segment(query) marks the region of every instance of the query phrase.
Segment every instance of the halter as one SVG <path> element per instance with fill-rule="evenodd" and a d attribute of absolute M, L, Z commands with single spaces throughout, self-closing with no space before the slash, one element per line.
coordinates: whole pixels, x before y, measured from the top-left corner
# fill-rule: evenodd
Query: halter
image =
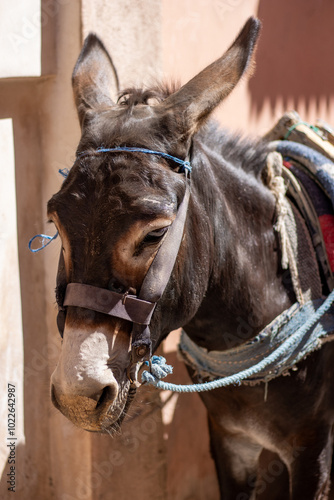
<path fill-rule="evenodd" d="M 131 321 L 133 325 L 131 333 L 131 359 L 128 369 L 128 375 L 132 383 L 135 375 L 137 363 L 150 360 L 152 353 L 152 344 L 149 326 L 157 303 L 163 294 L 170 278 L 179 250 L 183 235 L 190 195 L 190 187 L 187 174 L 191 171 L 190 161 L 186 160 L 181 160 L 165 153 L 142 148 L 117 147 L 115 148 L 99 148 L 91 152 L 87 151 L 77 154 L 78 158 L 113 152 L 137 152 L 156 155 L 173 161 L 182 167 L 178 172 L 185 173 L 186 181 L 186 190 L 182 201 L 178 209 L 176 216 L 148 270 L 141 286 L 139 295 L 133 295 L 131 288 L 123 294 L 90 285 L 78 283 L 71 283 L 67 285 L 62 309 L 60 309 L 58 323 L 66 311 L 66 306 L 75 306 L 85 308 L 125 320 Z"/>

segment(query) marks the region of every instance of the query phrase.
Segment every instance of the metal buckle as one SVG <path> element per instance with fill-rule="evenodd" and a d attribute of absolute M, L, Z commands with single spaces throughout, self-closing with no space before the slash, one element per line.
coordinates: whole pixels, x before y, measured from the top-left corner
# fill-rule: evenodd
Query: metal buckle
<path fill-rule="evenodd" d="M 142 362 L 147 361 L 150 359 L 151 355 L 151 341 L 145 341 L 147 342 L 140 341 L 140 343 L 136 344 L 136 343 L 132 345 L 131 356 L 132 363 Z"/>
<path fill-rule="evenodd" d="M 130 362 L 127 368 L 127 376 L 131 384 L 137 387 L 141 384 L 137 380 L 138 365 L 146 362 L 150 363 L 151 355 L 151 340 L 141 340 L 132 345 Z"/>
<path fill-rule="evenodd" d="M 136 290 L 134 288 L 130 287 L 123 295 L 122 300 L 122 304 L 125 305 L 126 300 L 129 294 L 130 295 L 136 295 Z"/>

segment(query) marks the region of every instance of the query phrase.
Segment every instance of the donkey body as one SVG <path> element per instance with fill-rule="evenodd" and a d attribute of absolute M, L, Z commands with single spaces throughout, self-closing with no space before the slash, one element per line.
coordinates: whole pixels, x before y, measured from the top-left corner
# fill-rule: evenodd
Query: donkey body
<path fill-rule="evenodd" d="M 286 283 L 280 264 L 280 249 L 273 225 L 275 221 L 275 198 L 263 181 L 267 150 L 264 143 L 230 137 L 207 120 L 211 112 L 233 89 L 249 65 L 259 30 L 259 22 L 250 18 L 227 53 L 174 93 L 157 89 L 149 91 L 128 90 L 117 105 L 112 101 L 109 89 L 114 76 L 112 63 L 101 42 L 91 34 L 86 41 L 73 74 L 73 85 L 82 132 L 77 159 L 61 189 L 49 201 L 48 212 L 63 241 L 57 283 L 57 302 L 62 309 L 67 283 L 82 283 L 123 293 L 132 288 L 138 295 L 145 276 L 174 220 L 185 192 L 186 180 L 170 160 L 138 152 L 96 153 L 97 149 L 127 146 L 154 149 L 181 159 L 192 158 L 191 195 L 183 238 L 176 263 L 164 294 L 157 304 L 150 326 L 153 351 L 173 329 L 182 327 L 195 343 L 210 350 L 223 351 L 253 338 L 272 320 L 295 302 L 294 292 Z M 222 499 L 256 498 L 301 500 L 327 498 L 332 452 L 333 395 L 331 391 L 334 374 L 332 343 L 328 344 L 301 363 L 289 377 L 279 377 L 269 382 L 266 401 L 264 384 L 220 389 L 201 395 L 208 412 L 212 453 L 216 464 Z M 52 378 L 52 400 L 56 407 L 75 424 L 87 430 L 111 433 L 119 427 L 133 395 L 127 369 L 130 362 L 131 322 L 80 307 L 69 306 L 62 326 L 63 344 L 60 359 Z M 276 482 L 267 481 L 258 473 L 261 462 L 278 472 Z M 252 325 L 245 333 L 241 325 Z"/>

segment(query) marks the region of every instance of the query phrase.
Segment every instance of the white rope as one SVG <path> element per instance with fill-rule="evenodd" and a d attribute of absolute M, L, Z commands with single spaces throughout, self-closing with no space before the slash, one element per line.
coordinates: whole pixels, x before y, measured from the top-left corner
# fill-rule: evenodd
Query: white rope
<path fill-rule="evenodd" d="M 268 153 L 267 162 L 267 167 L 269 183 L 269 188 L 273 193 L 276 199 L 276 203 L 277 221 L 273 228 L 279 233 L 281 248 L 281 264 L 283 269 L 288 269 L 289 267 L 293 286 L 297 301 L 302 305 L 305 303 L 300 283 L 296 259 L 286 226 L 289 207 L 285 194 L 287 189 L 282 175 L 283 162 L 281 154 L 274 152 Z"/>

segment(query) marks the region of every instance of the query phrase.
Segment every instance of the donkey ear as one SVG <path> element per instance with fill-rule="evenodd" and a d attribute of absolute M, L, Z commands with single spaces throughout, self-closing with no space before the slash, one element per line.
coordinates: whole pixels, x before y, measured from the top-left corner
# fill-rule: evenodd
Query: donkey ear
<path fill-rule="evenodd" d="M 72 84 L 81 127 L 87 111 L 113 106 L 112 95 L 116 96 L 119 91 L 119 83 L 117 73 L 110 56 L 101 41 L 96 35 L 91 33 L 87 37 L 74 69 L 72 76 Z"/>
<path fill-rule="evenodd" d="M 224 55 L 206 68 L 186 84 L 178 91 L 167 98 L 162 104 L 163 108 L 166 113 L 172 112 L 176 119 L 176 121 L 181 128 L 180 133 L 186 138 L 192 135 L 201 125 L 218 104 L 231 92 L 240 79 L 247 68 L 250 64 L 260 29 L 260 21 L 252 17 L 250 17 L 234 42 Z"/>

